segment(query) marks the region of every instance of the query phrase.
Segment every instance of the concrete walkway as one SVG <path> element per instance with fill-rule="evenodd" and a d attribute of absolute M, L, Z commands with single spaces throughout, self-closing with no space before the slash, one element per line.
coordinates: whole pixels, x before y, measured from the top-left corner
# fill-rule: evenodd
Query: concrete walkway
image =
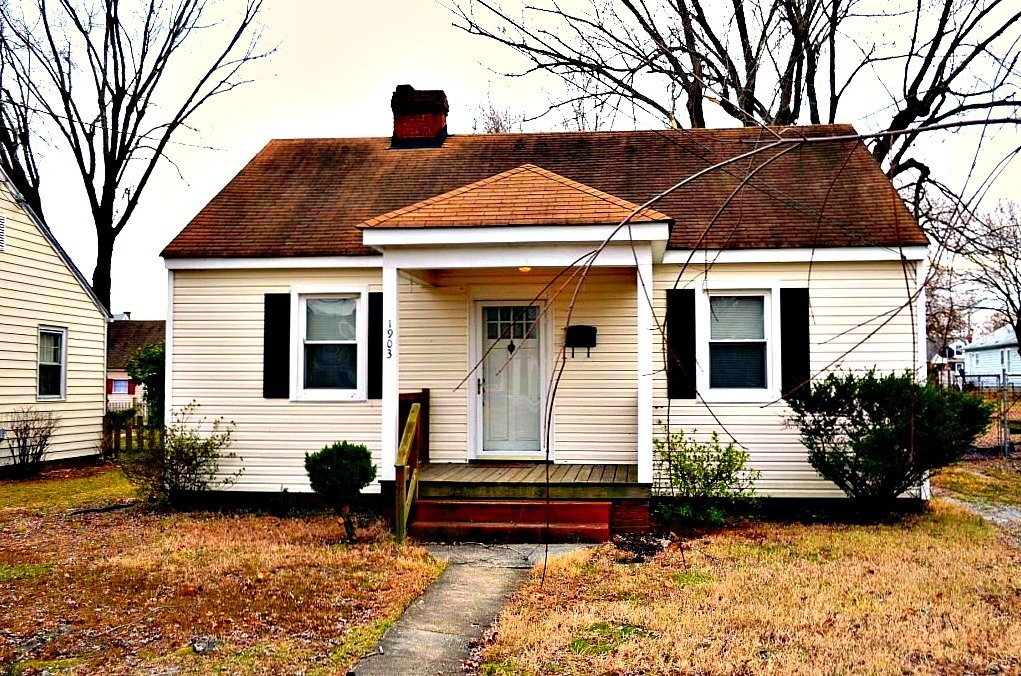
<path fill-rule="evenodd" d="M 449 561 L 446 570 L 385 634 L 375 651 L 362 659 L 353 672 L 359 676 L 406 674 L 460 674 L 463 660 L 467 657 L 470 642 L 481 637 L 483 631 L 495 621 L 509 597 L 526 578 L 531 568 L 542 561 L 545 549 L 542 545 L 432 545 L 426 547 L 434 557 Z M 579 549 L 580 545 L 549 545 L 550 556 Z"/>

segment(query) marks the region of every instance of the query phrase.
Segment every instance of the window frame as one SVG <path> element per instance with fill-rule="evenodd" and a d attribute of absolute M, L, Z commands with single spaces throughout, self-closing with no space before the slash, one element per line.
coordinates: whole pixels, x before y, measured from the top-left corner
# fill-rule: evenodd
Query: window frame
<path fill-rule="evenodd" d="M 67 340 L 68 334 L 67 328 L 48 325 L 39 325 L 37 329 L 36 358 L 36 385 L 35 392 L 37 401 L 67 401 L 67 382 L 68 348 Z M 44 333 L 56 334 L 61 336 L 60 387 L 60 393 L 56 395 L 45 395 L 40 393 L 41 384 L 40 369 L 44 364 L 40 358 L 41 340 Z M 49 361 L 45 365 L 53 365 Z"/>
<path fill-rule="evenodd" d="M 704 285 L 696 294 L 696 372 L 697 386 L 701 399 L 707 403 L 768 403 L 780 399 L 780 337 L 779 286 L 769 283 L 743 281 L 731 284 L 716 282 Z M 728 341 L 712 341 L 711 336 L 711 311 L 710 298 L 719 296 L 761 297 L 763 301 L 763 332 L 765 348 L 766 388 L 710 388 L 711 378 L 710 343 Z"/>
<path fill-rule="evenodd" d="M 111 388 L 111 394 L 124 395 L 130 394 L 130 379 L 125 379 L 113 378 Z M 123 391 L 118 391 L 118 384 L 123 382 Z"/>
<path fill-rule="evenodd" d="M 367 400 L 368 362 L 368 286 L 303 286 L 291 288 L 291 374 L 291 401 L 343 402 Z M 357 387 L 349 389 L 329 388 L 304 388 L 305 364 L 305 339 L 307 315 L 307 302 L 311 299 L 354 299 L 356 303 L 355 316 L 355 340 L 351 342 L 357 346 Z"/>

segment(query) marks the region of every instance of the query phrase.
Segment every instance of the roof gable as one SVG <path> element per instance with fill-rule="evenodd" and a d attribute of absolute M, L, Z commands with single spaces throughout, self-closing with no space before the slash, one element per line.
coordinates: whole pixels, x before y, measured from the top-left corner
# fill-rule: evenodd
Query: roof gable
<path fill-rule="evenodd" d="M 638 205 L 569 179 L 532 164 L 526 164 L 468 185 L 373 218 L 360 225 L 367 228 L 486 227 L 514 225 L 572 225 L 617 224 L 639 209 Z M 670 217 L 651 209 L 643 209 L 632 218 L 632 222 L 670 221 Z"/>
<path fill-rule="evenodd" d="M 109 320 L 111 315 L 109 311 L 96 295 L 88 281 L 77 267 L 46 224 L 34 211 L 6 173 L 0 168 L 0 181 L 10 193 L 13 201 L 16 205 L 25 215 L 30 223 L 36 228 L 71 274 L 103 318 Z"/>
<path fill-rule="evenodd" d="M 575 182 L 638 205 L 685 178 L 775 140 L 774 134 L 801 134 L 813 138 L 854 135 L 850 125 L 828 125 L 766 130 L 757 128 L 471 135 L 451 135 L 439 148 L 393 149 L 390 138 L 272 140 L 191 222 L 162 252 L 167 258 L 377 255 L 377 251 L 364 246 L 358 224 L 530 163 Z M 927 245 L 925 236 L 878 165 L 860 140 L 841 140 L 777 147 L 704 174 L 655 203 L 655 209 L 674 219 L 669 248 L 748 249 Z"/>

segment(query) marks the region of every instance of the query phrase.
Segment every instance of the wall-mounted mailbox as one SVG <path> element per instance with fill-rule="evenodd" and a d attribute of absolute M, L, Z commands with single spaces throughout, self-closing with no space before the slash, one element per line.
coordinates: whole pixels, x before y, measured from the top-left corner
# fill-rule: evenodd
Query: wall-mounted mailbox
<path fill-rule="evenodd" d="M 595 326 L 581 325 L 572 325 L 566 327 L 565 347 L 571 348 L 571 355 L 574 357 L 575 348 L 585 348 L 587 351 L 587 356 L 590 356 L 591 350 L 596 344 L 597 329 Z"/>

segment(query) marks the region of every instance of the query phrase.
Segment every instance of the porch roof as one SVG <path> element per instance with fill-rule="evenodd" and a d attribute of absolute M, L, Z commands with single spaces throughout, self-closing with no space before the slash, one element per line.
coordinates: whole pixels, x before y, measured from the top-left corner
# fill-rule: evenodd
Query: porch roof
<path fill-rule="evenodd" d="M 529 163 L 365 221 L 359 227 L 368 228 L 495 227 L 512 225 L 575 225 L 618 224 L 631 214 L 637 212 L 631 219 L 632 223 L 657 222 L 672 223 L 672 218 L 651 208 L 640 209 L 638 205 Z"/>

